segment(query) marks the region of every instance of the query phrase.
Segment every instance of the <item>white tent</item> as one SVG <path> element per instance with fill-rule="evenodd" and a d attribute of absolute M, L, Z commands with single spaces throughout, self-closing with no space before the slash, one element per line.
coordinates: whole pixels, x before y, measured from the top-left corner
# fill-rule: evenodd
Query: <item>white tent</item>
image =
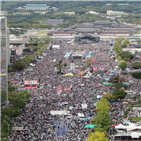
<path fill-rule="evenodd" d="M 71 110 L 74 108 L 71 106 L 68 108 Z"/>
<path fill-rule="evenodd" d="M 85 117 L 83 113 L 79 113 L 77 114 L 79 118 L 84 117 Z"/>
<path fill-rule="evenodd" d="M 52 48 L 56 49 L 60 49 L 60 45 L 53 45 Z"/>
<path fill-rule="evenodd" d="M 131 131 L 139 128 L 136 126 L 134 125 L 136 124 L 131 123 L 130 122 L 128 127 L 127 125 L 127 131 Z"/>
<path fill-rule="evenodd" d="M 121 124 L 117 125 L 119 126 L 115 126 L 115 129 L 126 129 L 127 127 Z"/>
<path fill-rule="evenodd" d="M 62 102 L 62 105 L 67 105 L 69 103 L 67 102 Z"/>
<path fill-rule="evenodd" d="M 82 109 L 87 109 L 87 104 L 82 104 Z"/>
<path fill-rule="evenodd" d="M 53 115 L 69 115 L 69 111 L 50 111 L 50 114 Z"/>
<path fill-rule="evenodd" d="M 137 132 L 132 132 L 131 135 L 132 138 L 139 138 L 140 134 Z"/>
<path fill-rule="evenodd" d="M 138 129 L 141 129 L 141 126 L 137 126 Z"/>

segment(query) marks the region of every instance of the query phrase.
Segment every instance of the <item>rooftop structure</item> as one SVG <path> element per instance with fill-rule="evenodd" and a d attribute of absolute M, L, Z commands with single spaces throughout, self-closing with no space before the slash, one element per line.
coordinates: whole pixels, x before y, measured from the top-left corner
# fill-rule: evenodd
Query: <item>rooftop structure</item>
<path fill-rule="evenodd" d="M 128 14 L 121 11 L 119 11 L 107 10 L 107 14 L 110 15 L 128 15 Z"/>
<path fill-rule="evenodd" d="M 60 8 L 53 7 L 48 9 L 50 10 L 49 11 L 50 11 L 53 10 L 51 11 L 56 11 Z"/>
<path fill-rule="evenodd" d="M 16 10 L 24 10 L 24 8 L 23 7 L 20 7 L 16 8 Z"/>
<path fill-rule="evenodd" d="M 121 36 L 126 35 L 124 36 L 134 35 L 136 31 L 138 28 L 137 26 L 129 25 L 121 23 L 116 23 L 115 21 L 111 22 L 110 20 L 96 20 L 95 22 L 91 23 L 86 23 L 76 24 L 73 26 L 71 26 L 67 28 L 62 28 L 62 29 L 55 32 L 54 32 L 53 36 L 55 34 L 65 35 L 67 34 L 74 35 L 74 33 L 77 35 L 81 34 L 80 33 L 84 34 L 85 33 L 95 34 L 96 33 L 100 35 L 100 36 L 104 35 L 105 36 L 110 35 L 114 35 Z"/>
<path fill-rule="evenodd" d="M 113 136 L 114 141 L 119 141 L 126 140 L 130 141 L 128 140 L 141 140 L 141 135 L 139 130 L 141 129 L 141 125 L 139 124 L 130 123 L 130 120 L 128 124 L 129 125 L 124 125 L 120 124 L 116 126 L 115 125 L 115 129 L 117 132 L 118 133 Z"/>
<path fill-rule="evenodd" d="M 100 14 L 98 13 L 93 11 L 89 11 L 88 13 L 93 14 Z"/>
<path fill-rule="evenodd" d="M 27 10 L 48 10 L 48 6 L 45 4 L 27 4 L 26 9 Z"/>
<path fill-rule="evenodd" d="M 0 15 L 6 15 L 10 12 L 7 11 L 0 11 Z"/>
<path fill-rule="evenodd" d="M 64 12 L 65 14 L 74 15 L 76 13 L 74 12 Z"/>
<path fill-rule="evenodd" d="M 44 23 L 46 24 L 54 26 L 57 26 L 59 24 L 64 24 L 65 23 L 63 19 L 49 19 Z"/>
<path fill-rule="evenodd" d="M 115 4 L 120 6 L 129 5 L 128 3 L 127 3 L 118 3 L 120 4 Z"/>

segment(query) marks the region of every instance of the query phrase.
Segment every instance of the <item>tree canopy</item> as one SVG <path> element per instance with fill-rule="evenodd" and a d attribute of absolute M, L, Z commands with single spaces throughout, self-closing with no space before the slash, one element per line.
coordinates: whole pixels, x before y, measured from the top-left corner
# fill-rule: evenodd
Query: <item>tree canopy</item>
<path fill-rule="evenodd" d="M 121 46 L 124 48 L 128 46 L 126 45 L 130 43 L 129 40 L 130 39 L 125 39 L 122 44 Z"/>
<path fill-rule="evenodd" d="M 127 63 L 123 60 L 121 61 L 120 62 L 119 66 L 122 70 L 126 70 L 124 69 L 127 68 Z"/>
<path fill-rule="evenodd" d="M 108 140 L 105 136 L 104 132 L 100 132 L 98 131 L 93 133 L 87 138 L 87 140 L 85 141 L 108 141 Z"/>
<path fill-rule="evenodd" d="M 133 59 L 134 57 L 134 55 L 132 53 L 128 52 L 124 52 L 120 53 L 120 55 L 124 61 L 124 57 L 125 58 Z"/>
<path fill-rule="evenodd" d="M 124 99 L 127 94 L 127 92 L 126 92 L 122 89 L 115 89 L 113 92 L 113 97 L 114 95 L 116 99 Z"/>
<path fill-rule="evenodd" d="M 109 127 L 110 129 L 111 121 L 111 116 L 109 114 L 109 103 L 105 98 L 101 98 L 97 103 L 96 110 L 97 108 L 97 113 L 95 117 L 91 120 L 91 124 L 95 124 L 97 128 L 101 128 L 106 131 L 108 131 Z"/>
<path fill-rule="evenodd" d="M 134 72 L 133 74 L 132 72 L 132 77 L 134 77 L 136 79 L 141 79 L 141 72 Z"/>
<path fill-rule="evenodd" d="M 135 62 L 131 64 L 131 67 L 135 69 L 137 69 L 141 68 L 141 62 Z"/>
<path fill-rule="evenodd" d="M 109 82 L 113 83 L 117 83 L 128 82 L 129 81 L 126 77 L 117 75 L 113 76 L 112 76 L 109 81 Z"/>
<path fill-rule="evenodd" d="M 13 68 L 20 71 L 21 70 L 25 68 L 26 68 L 26 64 L 23 62 L 15 62 L 13 66 Z"/>

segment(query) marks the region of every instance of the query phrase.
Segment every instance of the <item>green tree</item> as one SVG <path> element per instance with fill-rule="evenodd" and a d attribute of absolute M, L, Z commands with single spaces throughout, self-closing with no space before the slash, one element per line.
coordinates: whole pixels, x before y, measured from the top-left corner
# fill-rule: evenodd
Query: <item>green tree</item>
<path fill-rule="evenodd" d="M 1 124 L 1 138 L 6 138 L 8 135 L 8 127 L 9 125 L 7 121 L 5 120 L 3 120 Z"/>
<path fill-rule="evenodd" d="M 46 44 L 50 42 L 52 39 L 53 38 L 47 37 L 42 40 L 46 43 Z"/>
<path fill-rule="evenodd" d="M 108 131 L 109 127 L 110 129 L 111 121 L 111 116 L 109 114 L 109 103 L 105 98 L 101 98 L 97 103 L 96 110 L 97 108 L 97 113 L 95 117 L 91 120 L 91 124 L 93 124 L 97 125 L 97 127 L 104 129 L 106 131 Z"/>
<path fill-rule="evenodd" d="M 25 103 L 23 99 L 22 101 L 22 99 L 17 97 L 15 100 L 15 106 L 19 107 L 21 109 L 25 107 L 26 103 Z"/>
<path fill-rule="evenodd" d="M 11 121 L 10 116 L 9 118 L 6 114 L 2 119 L 3 122 L 3 120 L 7 121 L 7 123 L 11 126 L 13 126 L 15 124 Z"/>
<path fill-rule="evenodd" d="M 114 95 L 116 99 L 124 99 L 127 94 L 127 92 L 126 92 L 122 89 L 115 89 L 113 92 L 113 97 Z"/>
<path fill-rule="evenodd" d="M 132 63 L 131 66 L 132 68 L 137 69 L 141 68 L 141 62 L 134 62 L 136 63 Z"/>
<path fill-rule="evenodd" d="M 123 57 L 119 56 L 118 55 L 117 60 L 121 60 L 120 61 L 123 59 L 121 58 Z"/>
<path fill-rule="evenodd" d="M 121 61 L 119 65 L 119 66 L 122 70 L 126 70 L 124 69 L 127 68 L 127 63 L 125 61 Z"/>
<path fill-rule="evenodd" d="M 5 138 L 6 136 L 4 131 L 2 127 L 0 127 L 0 138 Z"/>
<path fill-rule="evenodd" d="M 96 127 L 102 128 L 106 131 L 108 131 L 110 127 L 111 122 L 111 118 L 109 114 L 109 113 L 104 112 L 102 113 L 98 112 L 94 119 L 91 120 L 91 124 L 93 124 L 94 126 L 94 124 L 98 126 Z"/>
<path fill-rule="evenodd" d="M 13 68 L 14 68 L 20 71 L 21 70 L 25 68 L 26 68 L 26 66 L 25 62 L 21 61 L 23 62 L 15 62 L 13 66 Z"/>
<path fill-rule="evenodd" d="M 8 72 L 14 71 L 13 70 L 11 66 L 10 65 L 8 68 Z"/>
<path fill-rule="evenodd" d="M 120 57 L 121 55 L 122 59 L 126 58 L 133 59 L 134 57 L 134 56 L 132 53 L 128 52 L 122 52 L 121 54 L 120 52 Z"/>
<path fill-rule="evenodd" d="M 109 93 L 105 93 L 104 95 L 103 93 L 103 97 L 108 100 L 112 100 L 116 98 L 115 97 Z"/>
<path fill-rule="evenodd" d="M 6 101 L 6 91 L 3 89 L 1 89 L 1 104 L 5 103 Z"/>
<path fill-rule="evenodd" d="M 122 44 L 123 49 L 124 48 L 126 47 L 128 46 L 126 45 L 130 43 L 129 39 L 125 39 Z"/>
<path fill-rule="evenodd" d="M 21 112 L 19 107 L 18 107 L 14 105 L 9 108 L 4 108 L 1 110 L 2 114 L 2 117 L 6 115 L 11 118 L 15 117 L 20 115 Z"/>
<path fill-rule="evenodd" d="M 119 83 L 128 82 L 129 80 L 127 78 L 123 76 L 115 75 L 116 76 L 112 76 L 109 81 L 109 82 L 114 83 Z"/>
<path fill-rule="evenodd" d="M 133 74 L 132 72 L 132 77 L 134 77 L 136 79 L 141 79 L 141 72 L 134 72 Z"/>
<path fill-rule="evenodd" d="M 87 139 L 87 141 L 108 141 L 108 139 L 106 137 L 104 132 L 100 132 L 99 131 L 92 133 Z"/>

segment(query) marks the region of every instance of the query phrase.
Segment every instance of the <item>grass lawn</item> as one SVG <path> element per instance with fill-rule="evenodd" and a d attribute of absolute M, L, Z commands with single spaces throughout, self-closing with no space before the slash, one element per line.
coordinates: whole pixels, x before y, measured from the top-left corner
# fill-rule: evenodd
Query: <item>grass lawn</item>
<path fill-rule="evenodd" d="M 141 121 L 141 117 L 132 117 L 132 120 L 137 121 Z"/>

